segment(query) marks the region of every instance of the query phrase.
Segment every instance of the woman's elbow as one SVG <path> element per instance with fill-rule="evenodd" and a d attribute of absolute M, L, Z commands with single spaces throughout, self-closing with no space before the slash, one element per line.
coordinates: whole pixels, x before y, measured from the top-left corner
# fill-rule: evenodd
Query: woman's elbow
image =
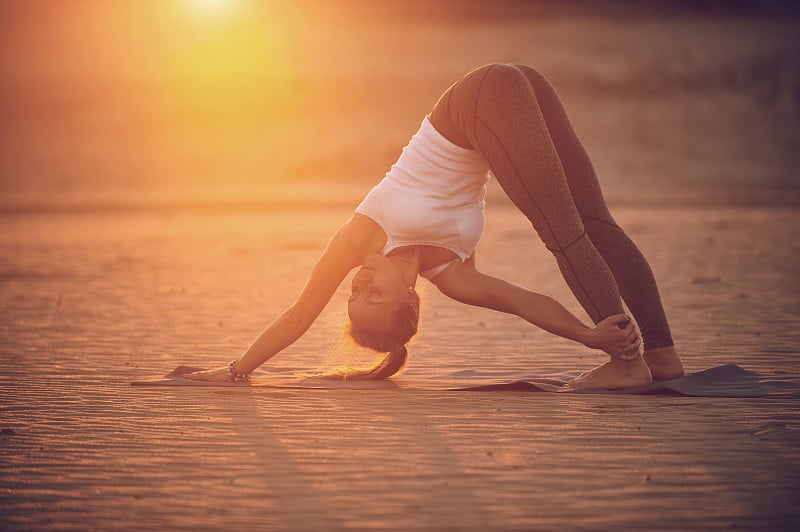
<path fill-rule="evenodd" d="M 313 323 L 314 318 L 309 312 L 298 305 L 295 304 L 290 307 L 280 316 L 280 320 L 288 327 L 299 330 L 305 330 L 310 327 L 311 323 Z"/>

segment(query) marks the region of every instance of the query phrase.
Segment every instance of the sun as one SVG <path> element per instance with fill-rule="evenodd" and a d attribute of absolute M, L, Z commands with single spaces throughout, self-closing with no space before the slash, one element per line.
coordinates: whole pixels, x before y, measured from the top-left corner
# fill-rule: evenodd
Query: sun
<path fill-rule="evenodd" d="M 203 27 L 219 27 L 235 20 L 240 19 L 243 15 L 246 2 L 243 0 L 177 0 L 182 4 L 184 13 L 188 20 L 192 20 Z"/>
<path fill-rule="evenodd" d="M 230 9 L 235 2 L 235 0 L 187 0 L 190 5 L 197 10 L 209 14 L 220 13 Z"/>

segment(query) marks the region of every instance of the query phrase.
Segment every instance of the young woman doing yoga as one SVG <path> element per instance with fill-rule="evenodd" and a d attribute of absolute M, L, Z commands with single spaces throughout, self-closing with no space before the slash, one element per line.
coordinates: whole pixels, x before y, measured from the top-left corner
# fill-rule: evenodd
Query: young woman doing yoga
<path fill-rule="evenodd" d="M 328 244 L 295 303 L 272 322 L 255 340 L 243 355 L 225 367 L 191 374 L 187 378 L 202 380 L 239 380 L 299 338 L 308 329 L 351 270 L 360 267 L 353 278 L 348 305 L 350 332 L 356 343 L 386 354 L 376 367 L 347 375 L 351 379 L 384 379 L 402 370 L 408 356 L 406 344 L 417 331 L 419 300 L 414 288 L 418 275 L 428 278 L 440 291 L 456 301 L 517 315 L 545 330 L 607 353 L 611 360 L 572 381 L 570 386 L 615 389 L 683 376 L 683 367 L 675 350 L 654 277 L 644 257 L 609 213 L 593 168 L 554 89 L 539 72 L 525 65 L 491 64 L 468 73 L 444 93 L 383 180 L 372 189 Z M 565 280 L 596 326 L 588 327 L 553 299 L 477 271 L 475 251 L 484 227 L 484 199 L 489 169 L 510 198 L 531 222 L 542 241 L 554 255 Z M 622 308 L 624 299 L 640 328 L 641 338 Z"/>

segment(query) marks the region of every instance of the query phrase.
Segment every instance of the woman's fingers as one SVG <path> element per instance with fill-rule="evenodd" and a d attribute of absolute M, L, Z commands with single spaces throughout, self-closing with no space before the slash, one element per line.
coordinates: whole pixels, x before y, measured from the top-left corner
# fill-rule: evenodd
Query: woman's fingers
<path fill-rule="evenodd" d="M 617 331 L 618 339 L 614 342 L 613 351 L 608 353 L 623 360 L 632 360 L 639 355 L 639 347 L 641 344 L 641 339 L 633 325 L 629 324 L 623 329 Z"/>
<path fill-rule="evenodd" d="M 617 357 L 625 361 L 629 361 L 633 360 L 639 356 L 639 353 L 638 348 L 632 350 L 626 351 L 621 354 Z"/>
<path fill-rule="evenodd" d="M 622 331 L 629 335 L 632 334 L 636 334 L 636 327 L 635 327 L 633 322 L 629 321 Z"/>
<path fill-rule="evenodd" d="M 637 334 L 633 339 L 628 345 L 625 350 L 624 358 L 627 360 L 632 360 L 639 356 L 640 353 L 639 350 L 641 343 L 640 337 Z"/>
<path fill-rule="evenodd" d="M 606 317 L 597 324 L 596 328 L 604 331 L 607 341 L 605 349 L 606 353 L 612 356 L 626 361 L 635 359 L 640 354 L 641 338 L 632 319 L 628 316 L 624 314 L 619 314 Z"/>
<path fill-rule="evenodd" d="M 228 380 L 227 368 L 218 368 L 220 369 L 204 370 L 195 372 L 184 375 L 183 377 L 190 380 L 207 381 L 223 381 Z"/>
<path fill-rule="evenodd" d="M 618 328 L 623 329 L 631 322 L 630 318 L 624 314 L 618 314 L 609 316 L 603 319 L 598 325 L 608 325 L 615 324 Z"/>
<path fill-rule="evenodd" d="M 640 339 L 637 337 L 630 347 L 628 353 L 631 358 L 634 358 L 639 355 L 639 350 L 641 343 Z"/>
<path fill-rule="evenodd" d="M 622 331 L 625 335 L 624 342 L 625 346 L 624 350 L 626 355 L 632 352 L 638 353 L 638 348 L 641 343 L 641 339 L 632 321 L 630 321 Z"/>

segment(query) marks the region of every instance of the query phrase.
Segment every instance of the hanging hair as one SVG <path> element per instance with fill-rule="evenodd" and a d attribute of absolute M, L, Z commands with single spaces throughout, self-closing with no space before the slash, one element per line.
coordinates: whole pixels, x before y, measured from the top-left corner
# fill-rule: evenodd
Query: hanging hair
<path fill-rule="evenodd" d="M 394 310 L 392 321 L 392 327 L 387 331 L 378 331 L 366 329 L 349 322 L 346 331 L 357 345 L 387 354 L 372 367 L 366 368 L 351 368 L 331 373 L 326 376 L 351 380 L 379 380 L 386 379 L 400 372 L 407 362 L 408 352 L 406 345 L 411 338 L 417 333 L 419 320 L 419 295 L 412 290 L 409 302 Z"/>

